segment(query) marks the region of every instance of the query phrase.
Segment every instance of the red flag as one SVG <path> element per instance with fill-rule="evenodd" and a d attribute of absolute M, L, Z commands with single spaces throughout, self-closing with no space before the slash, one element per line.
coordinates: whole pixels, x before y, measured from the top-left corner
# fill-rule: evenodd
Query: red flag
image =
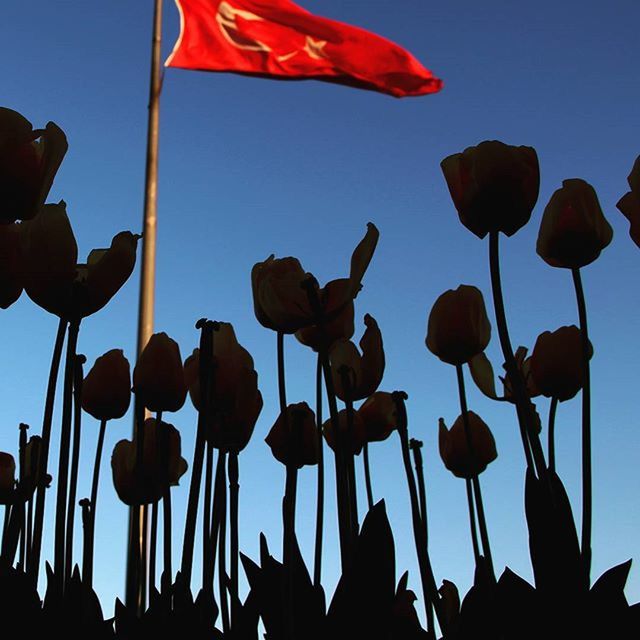
<path fill-rule="evenodd" d="M 423 95 L 436 92 L 442 88 L 442 81 L 436 77 L 405 49 L 377 35 L 354 26 L 316 16 L 288 0 L 176 0 L 181 18 L 181 32 L 173 51 L 166 62 L 166 66 L 188 69 L 238 73 L 278 79 L 317 79 L 377 91 L 399 97 Z"/>

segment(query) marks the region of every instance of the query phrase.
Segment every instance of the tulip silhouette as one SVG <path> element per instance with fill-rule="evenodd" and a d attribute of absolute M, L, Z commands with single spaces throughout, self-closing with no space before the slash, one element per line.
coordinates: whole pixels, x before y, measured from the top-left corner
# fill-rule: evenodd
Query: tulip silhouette
<path fill-rule="evenodd" d="M 365 401 L 360 407 L 357 412 L 364 425 L 367 442 L 373 442 L 386 440 L 397 427 L 396 405 L 390 392 L 377 391 L 370 396 Z"/>
<path fill-rule="evenodd" d="M 638 156 L 628 177 L 628 181 L 631 191 L 626 193 L 618 202 L 616 206 L 629 221 L 630 225 L 629 234 L 633 241 L 640 247 L 640 156 Z"/>
<path fill-rule="evenodd" d="M 15 483 L 15 474 L 16 466 L 14 457 L 10 453 L 0 452 L 0 504 L 9 504 L 12 502 L 13 498 Z"/>
<path fill-rule="evenodd" d="M 555 191 L 545 209 L 542 219 L 536 247 L 537 252 L 550 266 L 576 269 L 586 266 L 597 259 L 603 249 L 611 242 L 613 231 L 603 214 L 595 191 L 591 185 L 580 179 L 563 180 L 563 186 Z"/>
<path fill-rule="evenodd" d="M 464 364 L 485 350 L 490 340 L 491 330 L 482 294 L 475 286 L 461 285 L 455 290 L 448 290 L 435 301 L 429 316 L 426 344 L 430 351 L 444 362 L 454 365 Z"/>
<path fill-rule="evenodd" d="M 314 465 L 318 463 L 319 453 L 317 430 L 314 412 L 310 409 L 306 402 L 288 405 L 286 410 L 287 416 L 280 414 L 265 439 L 271 450 L 274 457 L 284 465 L 300 468 L 305 465 Z"/>
<path fill-rule="evenodd" d="M 59 127 L 50 121 L 44 130 L 34 130 L 30 122 L 17 112 L 0 106 L 0 224 L 12 223 L 16 220 L 29 220 L 35 217 L 43 205 L 51 187 L 55 176 L 68 147 L 65 135 Z"/>
<path fill-rule="evenodd" d="M 23 291 L 24 269 L 23 254 L 20 239 L 20 226 L 14 223 L 0 225 L 0 308 L 6 309 L 18 299 Z"/>
<path fill-rule="evenodd" d="M 154 503 L 162 497 L 168 487 L 177 485 L 180 478 L 187 470 L 187 463 L 181 456 L 181 444 L 180 435 L 173 425 L 163 422 L 158 423 L 154 418 L 147 418 L 144 423 L 143 451 L 138 454 L 139 435 L 134 436 L 133 441 L 122 440 L 117 443 L 113 451 L 111 462 L 114 485 L 120 499 L 130 506 Z M 168 444 L 168 456 L 161 455 L 161 446 L 165 437 Z M 168 460 L 168 468 L 163 468 L 162 459 Z"/>
<path fill-rule="evenodd" d="M 54 205 L 45 205 L 35 219 L 22 225 L 24 236 L 25 291 L 33 301 L 46 310 L 62 318 L 79 320 L 96 312 L 105 306 L 129 278 L 135 265 L 137 241 L 140 237 L 128 232 L 121 232 L 113 238 L 110 248 L 90 251 L 86 264 L 77 264 L 78 251 L 74 235 L 67 216 L 65 202 Z"/>
<path fill-rule="evenodd" d="M 98 420 L 104 420 L 117 419 L 123 417 L 129 407 L 131 396 L 131 380 L 129 363 L 120 349 L 113 349 L 98 358 L 89 373 L 85 376 L 82 386 L 82 408 L 88 413 Z"/>
<path fill-rule="evenodd" d="M 474 147 L 469 147 L 462 152 L 447 157 L 440 164 L 461 223 L 481 239 L 491 232 L 501 232 L 509 237 L 527 223 L 538 197 L 539 185 L 539 169 L 537 155 L 533 148 L 524 146 L 511 146 L 498 141 L 485 141 Z"/>
<path fill-rule="evenodd" d="M 365 424 L 360 416 L 356 411 L 353 415 L 353 424 L 350 430 L 348 418 L 347 410 L 343 410 L 338 413 L 337 419 L 338 427 L 340 430 L 340 440 L 348 453 L 352 455 L 357 455 L 361 452 L 366 440 Z M 323 423 L 323 434 L 327 443 L 334 452 L 337 450 L 338 442 L 335 421 L 330 419 Z"/>

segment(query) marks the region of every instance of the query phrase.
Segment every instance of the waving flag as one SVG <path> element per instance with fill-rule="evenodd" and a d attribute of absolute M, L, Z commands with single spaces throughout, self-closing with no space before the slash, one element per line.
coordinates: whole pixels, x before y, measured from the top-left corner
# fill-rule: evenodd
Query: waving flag
<path fill-rule="evenodd" d="M 289 0 L 176 0 L 181 18 L 181 31 L 173 51 L 165 63 L 169 67 L 220 72 L 232 72 L 276 79 L 316 79 L 380 92 L 399 97 L 423 95 L 439 91 L 443 83 L 406 50 L 394 43 L 363 29 L 314 15 Z"/>

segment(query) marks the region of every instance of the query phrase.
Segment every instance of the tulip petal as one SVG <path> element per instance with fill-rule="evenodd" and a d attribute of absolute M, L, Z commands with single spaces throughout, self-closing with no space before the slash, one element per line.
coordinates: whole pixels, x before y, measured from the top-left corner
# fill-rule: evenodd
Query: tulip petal
<path fill-rule="evenodd" d="M 361 288 L 362 280 L 373 256 L 379 237 L 379 232 L 377 228 L 373 223 L 369 222 L 367 225 L 367 231 L 364 237 L 357 246 L 352 254 L 350 270 L 351 296 L 355 297 Z"/>

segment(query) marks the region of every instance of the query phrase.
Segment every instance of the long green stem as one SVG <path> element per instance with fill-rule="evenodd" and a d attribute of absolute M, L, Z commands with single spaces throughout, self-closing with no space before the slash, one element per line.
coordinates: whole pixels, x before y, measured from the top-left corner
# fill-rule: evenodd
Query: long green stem
<path fill-rule="evenodd" d="M 404 392 L 395 391 L 392 395 L 396 405 L 397 421 L 397 429 L 400 440 L 402 457 L 409 490 L 414 538 L 420 571 L 423 594 L 427 619 L 431 616 L 431 605 L 435 608 L 437 618 L 441 629 L 446 637 L 448 631 L 446 621 L 443 614 L 434 576 L 428 553 L 420 510 L 416 485 L 411 466 L 406 408 L 405 403 L 407 396 Z M 431 634 L 436 632 L 432 625 L 428 630 Z"/>
<path fill-rule="evenodd" d="M 314 586 L 318 588 L 321 584 L 321 570 L 323 538 L 324 500 L 324 457 L 323 453 L 324 445 L 322 433 L 322 363 L 318 354 L 316 373 L 316 412 L 318 447 L 318 465 L 317 488 L 316 521 L 315 547 L 314 560 Z"/>
<path fill-rule="evenodd" d="M 70 321 L 68 334 L 63 395 L 63 407 L 57 485 L 55 529 L 54 572 L 60 586 L 64 587 L 65 561 L 65 542 L 66 504 L 68 483 L 72 412 L 72 399 L 75 357 L 79 326 L 79 320 Z"/>
<path fill-rule="evenodd" d="M 478 518 L 478 523 L 484 556 L 490 579 L 495 583 L 495 576 L 486 520 L 485 515 L 479 478 L 476 473 L 471 479 Z M 471 428 L 469 419 L 462 365 L 458 364 L 456 367 L 459 395 L 460 406 L 469 453 L 472 459 L 476 458 L 477 453 L 473 445 Z"/>
<path fill-rule="evenodd" d="M 92 483 L 90 498 L 89 522 L 88 526 L 86 562 L 83 562 L 83 570 L 86 583 L 90 586 L 92 585 L 94 556 L 96 511 L 99 481 L 101 461 L 107 424 L 107 420 L 101 420 L 94 464 Z"/>
<path fill-rule="evenodd" d="M 229 453 L 228 467 L 229 485 L 230 551 L 231 622 L 231 628 L 234 629 L 238 621 L 239 585 L 239 481 L 238 453 L 234 451 Z"/>
<path fill-rule="evenodd" d="M 202 319 L 196 324 L 196 328 L 201 328 L 199 355 L 199 380 L 201 403 L 198 415 L 197 430 L 185 526 L 183 541 L 181 572 L 185 585 L 190 588 L 191 582 L 196 524 L 205 450 L 206 428 L 209 421 L 210 409 L 210 393 L 212 370 L 213 340 L 213 323 Z"/>
<path fill-rule="evenodd" d="M 556 471 L 555 442 L 555 422 L 558 400 L 556 397 L 552 397 L 550 405 L 548 423 L 548 450 L 549 470 L 555 473 Z"/>
<path fill-rule="evenodd" d="M 501 283 L 499 256 L 499 232 L 491 231 L 489 241 L 489 255 L 491 282 L 497 326 L 501 347 L 505 361 L 505 369 L 510 382 L 517 412 L 522 442 L 528 469 L 536 473 L 539 478 L 547 479 L 547 469 L 539 438 L 534 425 L 533 407 L 526 390 L 526 384 L 516 362 L 509 335 Z"/>
<path fill-rule="evenodd" d="M 73 562 L 73 545 L 78 473 L 80 451 L 82 412 L 81 402 L 82 398 L 83 365 L 86 360 L 85 355 L 76 355 L 74 366 L 73 395 L 73 436 L 71 470 L 67 508 L 67 519 L 65 553 L 65 581 L 71 578 Z"/>
<path fill-rule="evenodd" d="M 67 321 L 61 317 L 59 322 L 53 350 L 46 395 L 43 419 L 42 434 L 42 449 L 40 459 L 40 467 L 38 475 L 39 481 L 37 490 L 33 530 L 32 546 L 29 556 L 28 572 L 32 583 L 35 587 L 38 581 L 42 543 L 46 490 L 46 483 L 45 479 L 47 472 L 55 394 L 67 325 Z"/>
<path fill-rule="evenodd" d="M 583 381 L 582 394 L 582 491 L 583 495 L 582 506 L 582 520 L 581 543 L 582 558 L 587 586 L 590 586 L 591 556 L 592 508 L 591 429 L 590 375 L 590 344 L 588 332 L 586 303 L 579 269 L 575 268 L 572 273 L 576 295 L 581 333 Z"/>

